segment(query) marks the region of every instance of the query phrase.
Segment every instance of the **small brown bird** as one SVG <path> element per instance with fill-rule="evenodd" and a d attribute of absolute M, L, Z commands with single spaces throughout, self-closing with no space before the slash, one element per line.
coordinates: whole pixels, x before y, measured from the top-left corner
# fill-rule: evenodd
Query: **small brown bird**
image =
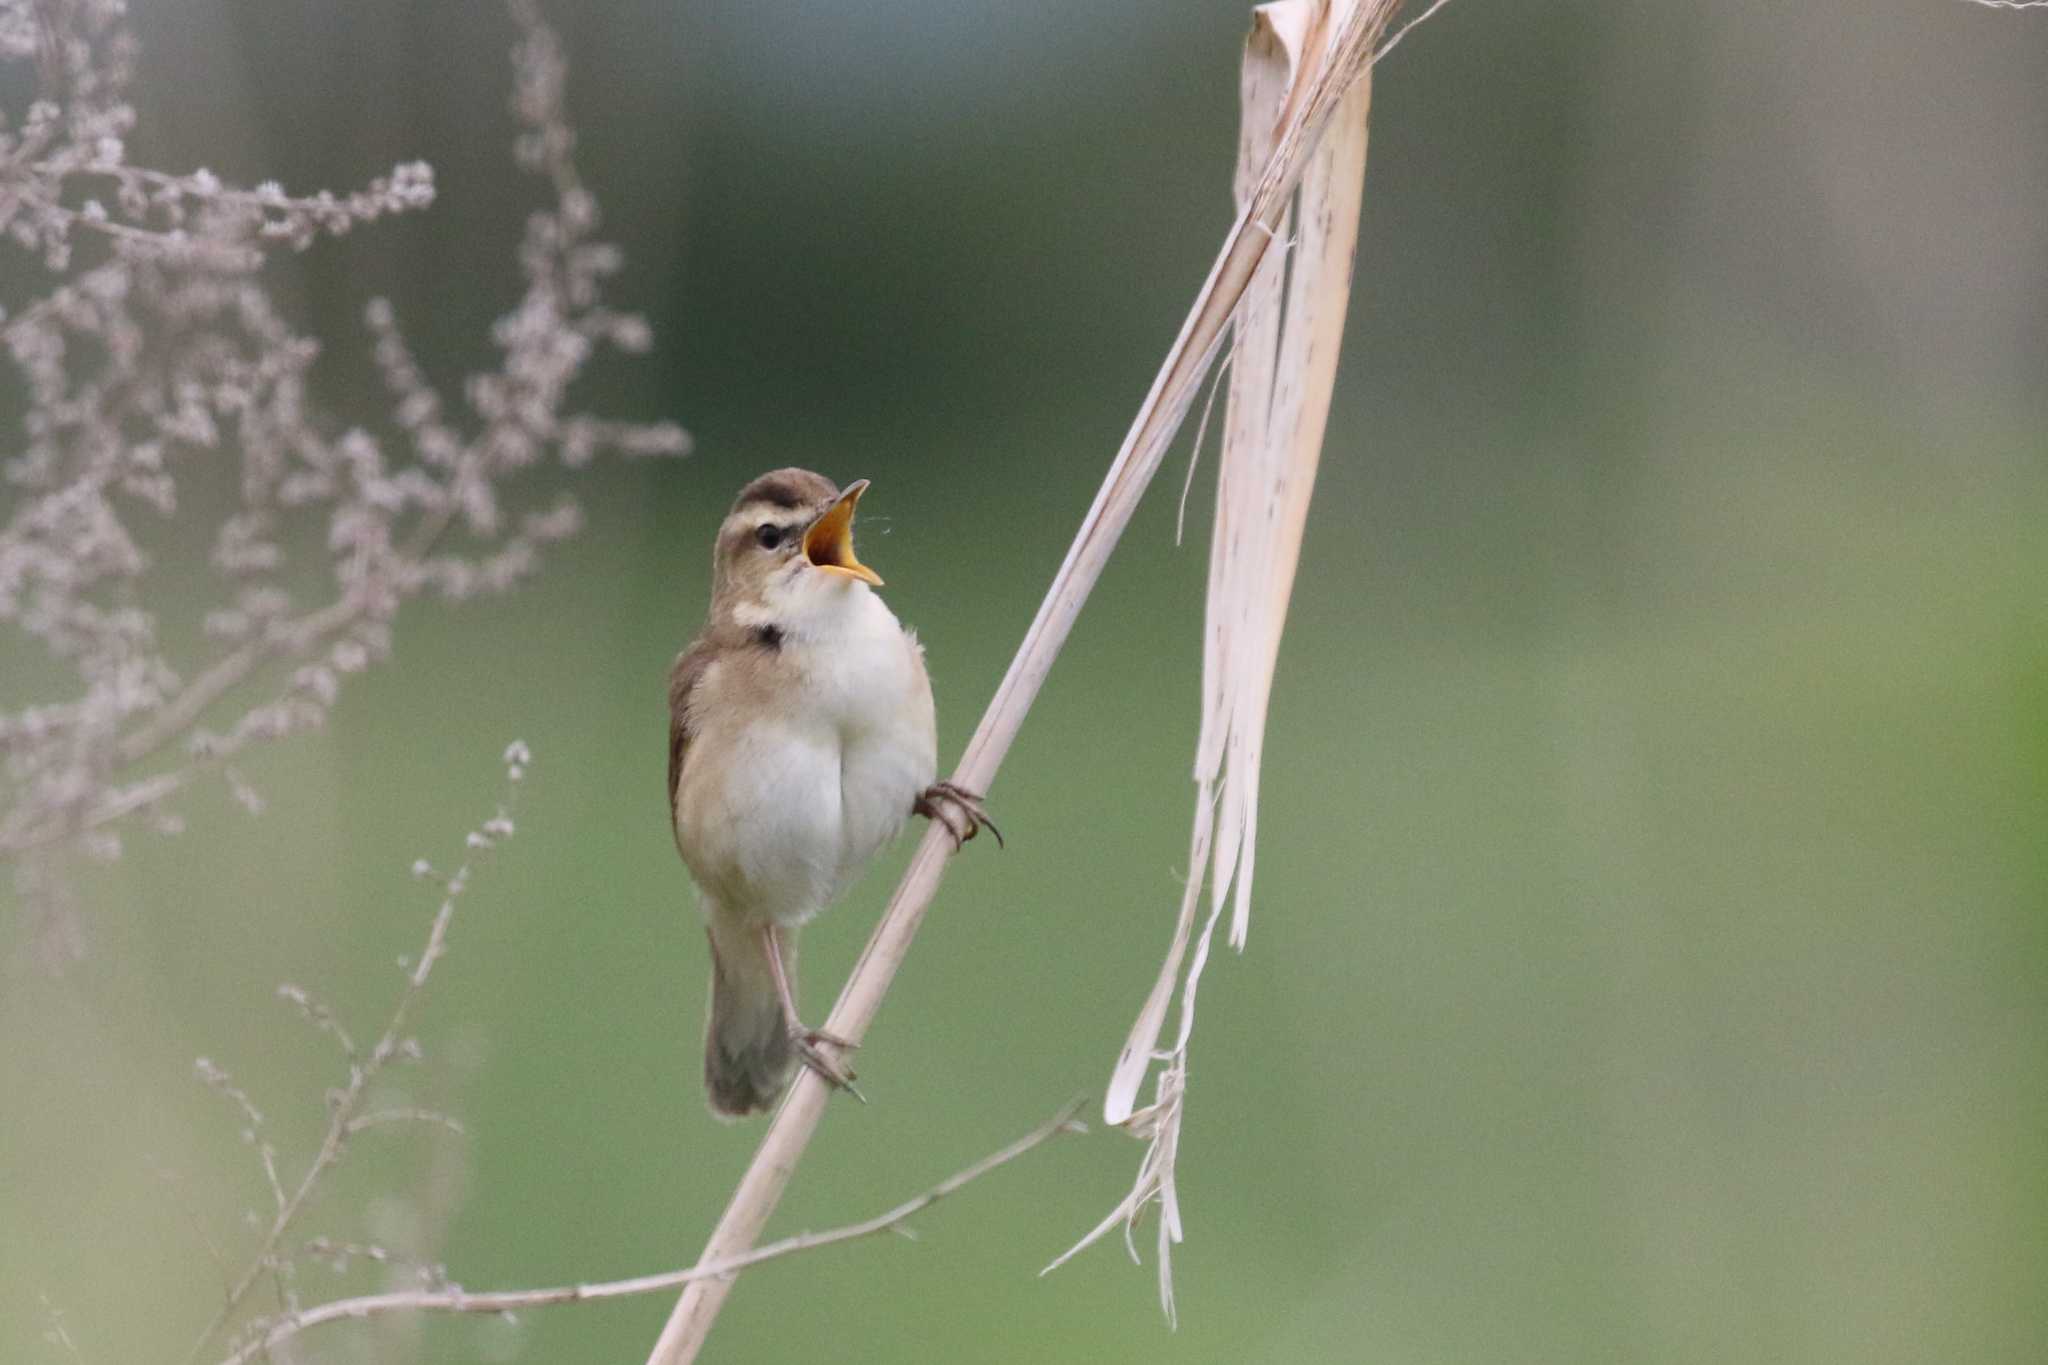
<path fill-rule="evenodd" d="M 818 473 L 790 467 L 762 475 L 743 488 L 716 536 L 709 620 L 671 670 L 668 786 L 673 832 L 706 918 L 712 965 L 705 1047 L 705 1082 L 712 1111 L 733 1118 L 765 1110 L 783 1093 L 800 1062 L 853 1094 L 853 1075 L 836 1056 L 850 1044 L 801 1023 L 794 996 L 797 930 L 841 895 L 873 855 L 916 813 L 942 822 L 958 845 L 989 823 L 978 796 L 936 779 L 935 711 L 921 646 L 874 592 L 883 580 L 854 555 L 851 525 L 866 479 L 840 490 Z"/>

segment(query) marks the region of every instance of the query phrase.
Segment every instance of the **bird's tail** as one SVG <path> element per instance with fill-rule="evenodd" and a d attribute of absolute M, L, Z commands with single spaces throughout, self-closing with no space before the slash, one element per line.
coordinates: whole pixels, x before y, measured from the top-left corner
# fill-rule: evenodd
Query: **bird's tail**
<path fill-rule="evenodd" d="M 767 1110 L 783 1094 L 799 1061 L 787 1028 L 763 938 L 758 929 L 721 930 L 715 914 L 707 931 L 711 949 L 712 968 L 705 1042 L 705 1082 L 710 1109 L 721 1117 L 738 1118 Z M 796 971 L 794 932 L 778 933 L 785 973 L 792 982 Z"/>

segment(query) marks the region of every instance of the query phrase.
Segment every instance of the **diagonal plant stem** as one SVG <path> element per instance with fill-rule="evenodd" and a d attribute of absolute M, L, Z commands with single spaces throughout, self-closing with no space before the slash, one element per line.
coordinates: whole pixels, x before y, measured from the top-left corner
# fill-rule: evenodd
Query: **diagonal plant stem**
<path fill-rule="evenodd" d="M 1399 0 L 1362 0 L 1346 14 L 1330 45 L 1330 58 L 1289 108 L 1272 156 L 1229 233 L 991 703 L 961 758 L 953 782 L 986 793 L 1082 608 L 1163 457 L 1255 272 L 1276 240 L 1288 201 L 1341 98 L 1373 62 L 1382 33 Z M 937 890 L 953 844 L 937 826 L 928 829 L 825 1024 L 825 1031 L 858 1043 L 874 1019 Z M 829 1091 L 815 1073 L 800 1071 L 697 1263 L 702 1267 L 728 1261 L 754 1245 L 822 1119 Z M 649 1365 L 684 1365 L 695 1360 L 736 1277 L 723 1274 L 687 1283 L 649 1357 Z"/>
<path fill-rule="evenodd" d="M 441 1312 L 459 1314 L 495 1314 L 565 1303 L 586 1302 L 666 1291 L 705 1277 L 729 1275 L 768 1260 L 895 1231 L 904 1233 L 907 1220 L 972 1182 L 1062 1134 L 1087 1131 L 1076 1117 L 1086 1101 L 1077 1097 L 1036 1129 L 904 1202 L 867 1220 L 823 1231 L 799 1233 L 720 1262 L 620 1280 L 511 1291 L 467 1292 L 460 1289 L 391 1292 L 335 1301 L 289 1315 L 224 1358 L 220 1365 L 248 1365 L 309 1329 L 330 1322 L 364 1319 L 393 1312 Z"/>

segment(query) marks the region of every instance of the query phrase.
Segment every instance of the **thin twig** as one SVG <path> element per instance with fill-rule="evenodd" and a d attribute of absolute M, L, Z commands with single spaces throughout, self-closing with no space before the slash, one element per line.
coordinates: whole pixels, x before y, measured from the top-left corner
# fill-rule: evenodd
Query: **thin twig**
<path fill-rule="evenodd" d="M 365 594 L 351 592 L 305 614 L 271 634 L 248 641 L 217 660 L 164 705 L 117 742 L 114 751 L 118 771 L 134 768 L 186 733 L 203 712 L 268 662 L 303 658 L 340 631 L 359 622 L 369 611 Z M 183 766 L 159 774 L 84 814 L 32 829 L 0 831 L 0 855 L 14 855 L 74 837 L 81 832 L 110 823 L 172 795 L 227 753 L 190 757 Z M 404 552 L 401 567 L 416 566 L 449 528 L 456 514 L 452 500 L 420 523 Z"/>
<path fill-rule="evenodd" d="M 221 697 L 269 657 L 305 652 L 330 634 L 354 622 L 364 609 L 360 596 L 344 596 L 304 616 L 270 636 L 252 640 L 222 658 L 198 676 L 147 721 L 120 739 L 115 754 L 122 765 L 132 765 L 149 757 L 187 729 L 211 703 Z M 452 514 L 443 513 L 429 523 L 435 536 L 446 526 Z"/>
<path fill-rule="evenodd" d="M 61 1346 L 75 1365 L 85 1365 L 85 1358 L 69 1330 L 64 1314 L 47 1292 L 40 1292 L 39 1297 L 46 1321 L 45 1339 L 54 1345 Z"/>
<path fill-rule="evenodd" d="M 986 793 L 1050 669 L 1188 409 L 1240 299 L 1278 235 L 1290 197 L 1340 100 L 1370 64 L 1398 0 L 1358 0 L 1332 38 L 1329 59 L 1290 112 L 1263 174 L 1229 233 L 988 709 L 952 777 L 956 785 Z M 923 920 L 954 847 L 937 825 L 928 829 L 823 1028 L 856 1044 L 864 1038 Z M 814 1072 L 800 1071 L 699 1259 L 700 1266 L 727 1262 L 752 1246 L 779 1201 L 822 1117 L 830 1092 Z M 650 1355 L 648 1365 L 686 1365 L 695 1360 L 734 1281 L 723 1275 L 688 1282 Z"/>
<path fill-rule="evenodd" d="M 1414 29 L 1431 18 L 1446 4 L 1449 0 L 1431 0 L 1430 4 L 1420 13 L 1407 20 L 1394 34 L 1374 51 L 1371 61 L 1375 64 L 1387 55 Z"/>
<path fill-rule="evenodd" d="M 702 1278 L 728 1275 L 772 1259 L 904 1229 L 906 1221 L 966 1185 L 1061 1134 L 1086 1130 L 1076 1117 L 1086 1100 L 1078 1097 L 1038 1128 L 918 1195 L 868 1220 L 825 1231 L 800 1233 L 717 1263 L 621 1280 L 524 1290 L 471 1293 L 460 1289 L 391 1292 L 335 1301 L 292 1314 L 224 1358 L 220 1365 L 245 1365 L 311 1328 L 329 1322 L 364 1319 L 393 1312 L 438 1312 L 468 1314 L 494 1314 L 565 1303 L 593 1301 L 665 1291 Z"/>
<path fill-rule="evenodd" d="M 423 1108 L 401 1108 L 374 1112 L 356 1117 L 346 1126 L 350 1135 L 370 1128 L 403 1123 L 417 1123 L 444 1128 L 457 1135 L 465 1135 L 467 1131 L 461 1122 L 450 1115 Z"/>
<path fill-rule="evenodd" d="M 401 1049 L 404 1026 L 437 961 L 445 953 L 446 937 L 454 910 L 470 879 L 476 852 L 487 851 L 494 846 L 490 839 L 471 834 L 472 856 L 449 878 L 423 949 L 408 975 L 387 1024 L 368 1055 L 350 1063 L 348 1084 L 335 1093 L 329 1108 L 329 1123 L 318 1151 L 293 1193 L 281 1199 L 276 1213 L 255 1253 L 186 1357 L 187 1365 L 199 1359 L 216 1334 L 231 1320 L 273 1259 L 277 1248 L 325 1173 L 341 1159 L 348 1139 L 362 1127 L 382 1121 L 383 1115 L 364 1116 L 358 1113 L 371 1082 Z M 524 745 L 516 744 L 507 754 L 508 767 L 523 767 L 526 761 Z M 414 1117 L 421 1111 L 392 1111 L 392 1117 Z M 507 804 L 518 789 L 515 782 L 509 788 Z"/>

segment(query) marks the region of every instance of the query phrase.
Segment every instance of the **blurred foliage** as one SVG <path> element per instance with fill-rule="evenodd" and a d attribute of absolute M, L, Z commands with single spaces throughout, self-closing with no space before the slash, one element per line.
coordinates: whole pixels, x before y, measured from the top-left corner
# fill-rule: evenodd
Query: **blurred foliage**
<path fill-rule="evenodd" d="M 1187 1119 L 1179 1334 L 1164 1330 L 1146 1270 L 1106 1247 L 1042 1282 L 1033 1273 L 1121 1196 L 1138 1147 L 1110 1133 L 1035 1154 L 922 1219 L 919 1243 L 876 1242 L 750 1273 L 714 1337 L 714 1359 L 2033 1361 L 2048 1355 L 2048 701 L 2048 218 L 2048 19 L 1917 0 L 1512 6 L 1461 0 L 1409 40 L 1379 77 L 1357 306 L 1276 697 L 1251 947 L 1209 977 Z M 995 683 L 1227 221 L 1239 5 L 664 4 L 559 5 L 587 174 L 630 261 L 620 287 L 657 325 L 656 363 L 617 373 L 607 407 L 688 424 L 701 452 L 683 465 L 613 469 L 588 485 L 592 529 L 513 600 L 402 627 L 393 665 L 345 692 L 326 733 L 263 758 L 271 811 L 252 822 L 218 794 L 90 882 L 90 957 L 67 976 L 0 976 L 0 1359 L 38 1359 L 46 1293 L 91 1362 L 178 1358 L 220 1293 L 205 1239 L 238 1246 L 261 1180 L 227 1109 L 190 1078 L 200 1053 L 233 1068 L 292 1152 L 314 1140 L 334 1058 L 272 995 L 292 979 L 373 1025 L 434 907 L 405 869 L 489 815 L 499 749 L 517 735 L 537 753 L 518 841 L 471 891 L 423 1014 L 415 1098 L 457 1110 L 469 1140 L 395 1131 L 364 1144 L 313 1216 L 321 1230 L 415 1244 L 477 1289 L 639 1273 L 690 1259 L 758 1133 L 710 1120 L 695 1075 L 705 970 L 694 910 L 664 824 L 662 671 L 702 613 L 711 529 L 740 481 L 782 462 L 874 478 L 861 544 L 931 648 L 945 748 L 956 751 Z M 1011 848 L 962 858 L 862 1058 L 869 1107 L 834 1111 L 775 1226 L 817 1227 L 871 1214 L 1016 1135 L 1104 1076 L 1163 947 L 1186 835 L 1205 535 L 1172 545 L 1174 466 L 1134 527 L 992 794 Z M 141 159 L 310 188 L 422 156 L 439 177 L 435 209 L 297 257 L 285 290 L 319 336 L 331 411 L 379 401 L 356 319 L 370 291 L 398 300 L 437 379 L 460 376 L 509 286 L 525 191 L 503 165 L 506 23 L 489 6 L 171 0 L 141 7 Z M 648 1300 L 307 1338 L 307 1360 L 637 1360 L 668 1307 Z M 904 849 L 806 936 L 805 994 L 826 997 L 858 951 Z M 400 1199 L 426 1172 L 455 1211 L 446 1221 Z"/>

